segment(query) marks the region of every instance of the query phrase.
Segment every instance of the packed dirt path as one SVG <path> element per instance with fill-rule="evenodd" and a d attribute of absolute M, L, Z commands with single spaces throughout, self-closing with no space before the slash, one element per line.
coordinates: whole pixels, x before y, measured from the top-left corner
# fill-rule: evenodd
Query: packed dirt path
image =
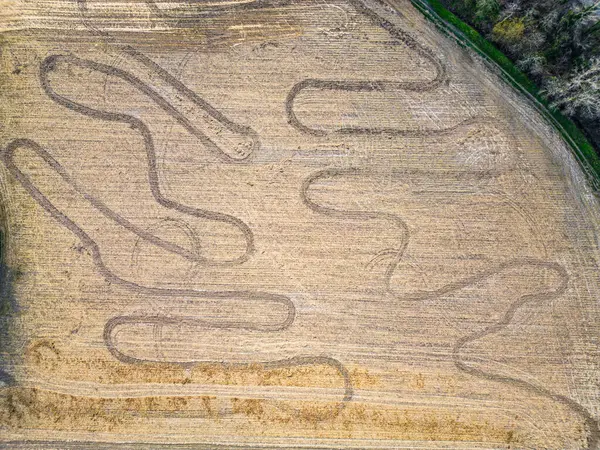
<path fill-rule="evenodd" d="M 361 0 L 78 1 L 0 0 L 0 138 L 1 294 L 0 446 L 21 448 L 107 448 L 379 448 L 596 449 L 600 448 L 600 205 L 567 147 L 539 114 L 475 56 L 440 33 L 406 1 Z"/>

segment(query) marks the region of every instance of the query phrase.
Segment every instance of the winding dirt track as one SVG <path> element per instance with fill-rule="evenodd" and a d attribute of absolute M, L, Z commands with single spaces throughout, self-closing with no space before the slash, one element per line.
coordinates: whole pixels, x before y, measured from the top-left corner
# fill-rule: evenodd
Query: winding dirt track
<path fill-rule="evenodd" d="M 50 429 L 58 440 L 71 431 L 83 448 L 89 432 L 143 437 L 142 441 L 171 443 L 171 420 L 183 420 L 183 431 L 172 432 L 176 442 L 250 447 L 256 443 L 293 448 L 343 447 L 453 444 L 483 448 L 600 448 L 597 401 L 589 391 L 594 362 L 571 369 L 569 361 L 593 360 L 594 328 L 578 341 L 563 340 L 553 349 L 536 339 L 536 326 L 556 342 L 578 313 L 583 327 L 594 316 L 593 292 L 600 292 L 596 278 L 597 220 L 572 186 L 582 188 L 565 150 L 532 115 L 532 128 L 520 123 L 527 106 L 498 90 L 493 77 L 423 24 L 413 10 L 391 10 L 388 2 L 352 0 L 336 2 L 241 1 L 185 2 L 173 7 L 149 0 L 110 21 L 97 3 L 78 0 L 73 13 L 82 27 L 71 46 L 59 52 L 50 37 L 29 64 L 27 89 L 8 77 L 31 110 L 9 109 L 1 147 L 3 203 L 23 205 L 8 211 L 2 229 L 16 228 L 18 239 L 9 235 L 9 260 L 27 268 L 13 289 L 26 314 L 24 331 L 10 338 L 21 347 L 21 362 L 1 371 L 4 382 L 0 420 L 16 447 Z M 336 124 L 328 105 L 303 94 L 336 95 L 348 109 Z M 153 24 L 138 37 L 119 21 L 128 19 Z M 72 251 L 87 251 L 93 264 L 92 274 Z M 542 362 L 524 354 L 522 344 L 544 352 Z M 214 386 L 215 396 L 190 395 L 187 383 L 205 392 Z M 169 234 L 158 224 L 173 223 L 184 236 Z M 76 299 L 52 312 L 55 297 Z M 60 226 L 37 220 L 38 209 Z M 492 126 L 503 139 L 491 139 L 485 128 Z M 56 249 L 40 236 L 56 234 Z M 138 272 L 127 271 L 127 254 Z M 549 325 L 550 314 L 564 325 Z"/>
<path fill-rule="evenodd" d="M 507 261 L 483 272 L 452 283 L 431 291 L 405 292 L 396 292 L 392 285 L 392 278 L 409 243 L 410 236 L 407 224 L 399 217 L 393 214 L 373 211 L 357 211 L 337 209 L 320 205 L 311 200 L 308 192 L 312 184 L 318 181 L 346 175 L 361 176 L 360 172 L 351 169 L 343 171 L 327 169 L 313 174 L 302 183 L 301 196 L 304 204 L 314 212 L 346 220 L 386 220 L 395 225 L 400 231 L 400 238 L 397 248 L 382 250 L 381 255 L 388 256 L 391 261 L 387 265 L 384 280 L 386 292 L 398 301 L 421 301 L 444 296 L 476 284 L 505 271 L 525 267 L 533 267 L 550 270 L 559 277 L 560 283 L 556 288 L 522 296 L 513 302 L 499 321 L 477 332 L 463 336 L 453 346 L 452 355 L 456 367 L 467 374 L 496 382 L 504 383 L 533 393 L 563 404 L 582 417 L 589 431 L 587 447 L 592 449 L 597 448 L 600 442 L 600 429 L 598 423 L 588 410 L 572 399 L 526 381 L 489 372 L 471 366 L 461 358 L 461 350 L 471 343 L 502 331 L 509 325 L 517 310 L 529 302 L 541 301 L 549 301 L 564 294 L 568 286 L 569 276 L 563 267 L 556 263 L 533 259 Z M 377 259 L 382 262 L 379 255 Z"/>

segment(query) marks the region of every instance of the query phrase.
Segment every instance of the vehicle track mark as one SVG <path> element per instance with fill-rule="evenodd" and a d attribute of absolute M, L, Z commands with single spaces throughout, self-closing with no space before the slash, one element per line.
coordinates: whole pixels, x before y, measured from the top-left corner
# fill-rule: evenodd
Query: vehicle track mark
<path fill-rule="evenodd" d="M 567 396 L 555 393 L 548 389 L 517 378 L 495 374 L 468 365 L 461 357 L 460 351 L 469 344 L 502 331 L 510 324 L 517 311 L 526 304 L 537 301 L 545 301 L 559 297 L 565 293 L 568 287 L 569 276 L 566 271 L 560 264 L 531 258 L 515 259 L 499 264 L 482 272 L 448 284 L 436 290 L 399 293 L 392 289 L 391 280 L 409 243 L 410 234 L 407 224 L 397 215 L 385 212 L 352 210 L 339 209 L 318 204 L 307 195 L 311 185 L 317 181 L 347 175 L 354 176 L 361 175 L 362 171 L 358 169 L 325 169 L 309 175 L 302 184 L 300 195 L 303 202 L 309 209 L 316 213 L 345 220 L 366 220 L 381 219 L 390 221 L 400 229 L 401 239 L 396 249 L 384 249 L 375 257 L 374 262 L 380 262 L 391 257 L 385 272 L 384 281 L 386 292 L 397 300 L 413 302 L 441 297 L 471 286 L 509 270 L 525 267 L 535 267 L 553 272 L 560 281 L 556 288 L 531 294 L 522 295 L 510 305 L 500 320 L 478 332 L 468 334 L 459 339 L 453 346 L 452 359 L 457 369 L 470 375 L 490 381 L 502 383 L 554 401 L 563 405 L 582 418 L 588 430 L 588 449 L 597 449 L 600 443 L 600 429 L 598 423 L 587 409 Z"/>

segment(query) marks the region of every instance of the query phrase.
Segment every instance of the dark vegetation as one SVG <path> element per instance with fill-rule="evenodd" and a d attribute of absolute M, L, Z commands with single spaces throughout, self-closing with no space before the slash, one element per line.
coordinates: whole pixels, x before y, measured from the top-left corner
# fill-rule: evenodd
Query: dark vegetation
<path fill-rule="evenodd" d="M 518 68 L 527 74 L 539 87 L 541 95 L 545 97 L 552 108 L 570 117 L 584 129 L 596 147 L 597 152 L 600 148 L 600 0 L 440 0 L 443 5 L 477 30 L 513 60 Z"/>

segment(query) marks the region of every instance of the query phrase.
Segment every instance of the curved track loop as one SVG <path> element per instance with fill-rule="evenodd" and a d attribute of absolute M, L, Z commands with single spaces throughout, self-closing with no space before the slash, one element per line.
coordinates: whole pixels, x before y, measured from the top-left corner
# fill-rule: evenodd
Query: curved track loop
<path fill-rule="evenodd" d="M 140 92 L 144 94 L 195 137 L 205 146 L 225 162 L 244 162 L 259 145 L 258 135 L 251 129 L 231 121 L 175 78 L 147 57 L 137 52 L 135 58 L 149 68 L 180 93 L 192 101 L 228 130 L 246 137 L 252 142 L 252 151 L 241 158 L 234 158 L 218 146 L 205 134 L 192 124 L 190 120 L 156 91 L 134 75 L 124 70 L 108 65 L 67 55 L 51 55 L 44 59 L 40 68 L 40 78 L 43 89 L 50 98 L 60 105 L 78 112 L 98 119 L 128 123 L 135 129 L 138 129 L 140 120 L 128 115 L 109 112 L 90 108 L 70 100 L 56 93 L 50 85 L 48 77 L 59 63 L 68 64 L 118 78 L 130 84 Z"/>
<path fill-rule="evenodd" d="M 51 202 L 15 164 L 14 157 L 16 150 L 22 147 L 29 149 L 48 162 L 49 155 L 40 145 L 30 139 L 18 139 L 10 142 L 2 151 L 0 158 L 4 163 L 9 171 L 35 201 L 41 206 L 58 222 L 69 230 L 79 238 L 84 247 L 90 251 L 95 265 L 103 277 L 115 284 L 149 296 L 172 297 L 188 297 L 204 299 L 216 299 L 248 301 L 260 301 L 278 303 L 284 306 L 288 312 L 287 318 L 282 322 L 269 327 L 259 329 L 250 324 L 238 323 L 233 325 L 238 328 L 262 331 L 280 331 L 289 327 L 295 318 L 295 308 L 289 297 L 282 295 L 256 291 L 209 291 L 201 290 L 147 287 L 121 278 L 112 272 L 103 261 L 100 249 L 96 242 L 76 223 L 54 206 Z"/>
<path fill-rule="evenodd" d="M 367 220 L 380 219 L 390 222 L 400 230 L 400 241 L 398 247 L 393 249 L 387 249 L 380 253 L 376 258 L 391 256 L 392 260 L 389 264 L 385 274 L 385 282 L 388 289 L 393 275 L 405 251 L 409 241 L 410 233 L 407 224 L 398 216 L 394 214 L 381 212 L 352 210 L 341 210 L 321 205 L 313 201 L 308 194 L 311 185 L 320 180 L 336 178 L 349 175 L 359 175 L 363 172 L 358 169 L 334 169 L 330 168 L 315 172 L 305 179 L 302 184 L 300 193 L 302 201 L 308 208 L 317 213 L 342 219 L 359 220 Z"/>
<path fill-rule="evenodd" d="M 288 296 L 258 291 L 249 291 L 227 290 L 220 291 L 148 287 L 121 278 L 112 272 L 104 263 L 98 244 L 77 224 L 53 205 L 50 201 L 16 165 L 14 159 L 15 150 L 23 147 L 31 150 L 43 159 L 67 181 L 64 171 L 52 157 L 34 141 L 26 139 L 12 140 L 1 152 L 0 158 L 10 172 L 32 198 L 58 222 L 78 237 L 84 247 L 89 250 L 96 268 L 105 279 L 112 283 L 142 295 L 165 298 L 183 298 L 208 299 L 239 302 L 262 302 L 282 305 L 287 312 L 286 318 L 278 322 L 265 325 L 258 325 L 242 321 L 221 322 L 217 323 L 192 317 L 178 316 L 141 316 L 125 315 L 113 317 L 106 323 L 103 335 L 106 347 L 113 356 L 124 363 L 160 362 L 151 360 L 145 360 L 126 355 L 118 349 L 114 343 L 113 331 L 118 326 L 126 324 L 131 325 L 154 325 L 158 326 L 184 324 L 201 327 L 248 330 L 258 332 L 280 332 L 290 327 L 294 321 L 296 313 L 295 305 Z M 328 357 L 307 356 L 260 362 L 262 366 L 268 369 L 300 366 L 314 364 L 325 364 L 335 368 L 344 380 L 344 396 L 337 408 L 338 414 L 352 397 L 353 390 L 349 373 L 339 361 Z M 225 367 L 248 367 L 255 363 L 241 363 L 229 364 L 218 361 L 185 362 L 186 365 L 208 363 L 221 365 Z"/>
<path fill-rule="evenodd" d="M 158 327 L 169 326 L 201 326 L 214 329 L 228 329 L 237 328 L 252 329 L 239 322 L 221 323 L 212 323 L 208 321 L 203 321 L 193 317 L 176 317 L 135 315 L 113 317 L 106 323 L 103 335 L 104 341 L 110 353 L 118 360 L 127 364 L 138 364 L 159 362 L 163 361 L 133 357 L 120 351 L 114 341 L 115 331 L 119 326 L 133 326 L 146 325 Z M 334 416 L 327 418 L 332 419 L 339 414 L 353 397 L 353 388 L 349 372 L 343 364 L 334 358 L 323 356 L 298 356 L 289 358 L 259 362 L 262 370 L 269 370 L 316 365 L 325 365 L 331 367 L 337 371 L 344 383 L 344 392 L 341 401 L 337 403 Z M 225 369 L 250 368 L 256 365 L 256 363 L 235 363 L 219 361 L 209 361 L 205 360 L 187 361 L 170 361 L 170 363 L 190 368 L 200 364 L 217 365 Z M 258 331 L 279 331 L 290 326 L 293 321 L 293 316 L 288 316 L 287 320 L 278 329 L 268 330 L 262 329 Z M 280 404 L 279 408 L 292 412 L 298 412 L 295 408 L 285 407 Z"/>
<path fill-rule="evenodd" d="M 511 385 L 523 390 L 561 403 L 583 418 L 588 429 L 588 449 L 598 449 L 600 444 L 600 430 L 597 422 L 585 408 L 573 400 L 523 380 L 495 374 L 478 369 L 465 363 L 460 354 L 462 349 L 470 343 L 501 331 L 509 325 L 517 310 L 529 302 L 559 297 L 567 290 L 568 276 L 562 265 L 538 260 L 516 260 L 507 262 L 485 272 L 448 285 L 433 291 L 398 294 L 391 290 L 391 279 L 408 244 L 409 232 L 406 223 L 396 215 L 380 212 L 342 210 L 320 205 L 310 199 L 307 191 L 316 180 L 358 173 L 356 169 L 343 170 L 327 169 L 313 174 L 306 179 L 301 188 L 301 194 L 304 204 L 316 213 L 349 220 L 384 219 L 396 224 L 401 231 L 401 239 L 398 248 L 385 250 L 376 259 L 392 257 L 385 274 L 386 290 L 400 300 L 422 300 L 441 296 L 459 290 L 509 269 L 532 265 L 550 270 L 559 276 L 561 283 L 556 289 L 522 296 L 511 305 L 501 320 L 481 331 L 464 336 L 454 344 L 452 356 L 458 370 L 480 378 Z M 285 105 L 288 122 L 299 131 L 320 137 L 330 133 L 325 130 L 308 127 L 299 121 L 294 112 L 294 102 L 299 93 L 308 88 L 347 91 L 381 91 L 398 90 L 423 91 L 435 89 L 447 80 L 446 68 L 434 54 L 409 35 L 378 15 L 360 0 L 347 0 L 359 11 L 386 30 L 390 35 L 433 63 L 436 69 L 436 75 L 431 81 L 409 82 L 398 82 L 385 80 L 365 81 L 349 81 L 314 79 L 306 79 L 296 84 L 288 94 Z M 23 145 L 39 149 L 35 142 L 24 140 L 12 141 L 2 154 L 2 158 L 9 169 L 36 201 L 48 211 L 53 217 L 77 235 L 86 246 L 91 249 L 94 260 L 101 273 L 108 279 L 121 285 L 153 295 L 172 295 L 165 292 L 174 290 L 143 287 L 116 277 L 103 265 L 97 245 L 88 235 L 53 206 L 47 200 L 13 164 L 12 153 L 16 147 Z M 171 320 L 182 323 L 192 320 L 194 324 L 198 323 L 197 319 L 156 316 L 119 316 L 108 320 L 104 332 L 106 345 L 115 358 L 127 363 L 140 363 L 146 361 L 123 354 L 113 343 L 113 330 L 121 324 L 169 324 Z M 311 364 L 328 364 L 335 368 L 344 377 L 345 391 L 339 410 L 352 398 L 352 387 L 349 374 L 343 365 L 335 359 L 324 357 L 298 357 L 262 363 L 268 368 L 286 367 Z M 213 108 L 166 71 L 147 57 L 130 46 L 118 46 L 121 50 L 154 71 L 183 95 L 211 114 Z M 394 128 L 367 128 L 345 127 L 333 132 L 340 134 L 371 134 L 420 135 L 443 134 L 475 121 L 468 119 L 448 129 L 428 130 L 405 130 Z M 288 297 L 266 294 L 273 301 L 285 304 L 289 312 L 287 320 L 269 331 L 286 329 L 294 321 L 295 309 Z M 90 31 L 114 43 L 114 38 L 108 33 L 93 26 L 87 16 L 86 0 L 77 0 L 83 22 Z M 249 300 L 262 293 L 245 293 L 224 291 L 219 293 L 218 298 L 244 298 Z M 153 0 L 146 0 L 153 14 L 163 17 L 171 17 L 169 13 L 159 8 Z M 140 120 L 134 124 L 151 143 L 150 133 Z M 182 290 L 178 295 L 192 292 L 205 298 L 207 291 L 192 291 Z M 238 323 L 225 323 L 217 326 L 244 328 Z M 123 114 L 123 121 L 138 120 Z M 80 105 L 73 104 L 71 109 L 78 110 Z M 214 324 L 202 324 L 215 328 Z M 120 120 L 116 118 L 103 120 Z"/>
<path fill-rule="evenodd" d="M 420 92 L 433 90 L 447 81 L 447 73 L 445 65 L 433 52 L 418 42 L 409 34 L 400 29 L 368 7 L 360 0 L 348 0 L 351 5 L 360 13 L 366 16 L 374 23 L 387 31 L 393 39 L 403 43 L 420 56 L 431 62 L 435 66 L 436 74 L 433 79 L 425 81 L 360 80 L 354 81 L 342 80 L 306 79 L 297 83 L 289 92 L 285 102 L 285 107 L 288 123 L 301 132 L 316 136 L 324 136 L 332 133 L 341 134 L 387 134 L 409 136 L 421 136 L 448 132 L 460 126 L 469 124 L 474 119 L 468 119 L 450 129 L 435 129 L 413 130 L 383 127 L 343 127 L 330 132 L 326 130 L 310 127 L 302 123 L 297 117 L 294 110 L 295 99 L 304 89 L 335 90 L 339 91 L 358 92 L 390 91 L 401 90 Z"/>
<path fill-rule="evenodd" d="M 587 448 L 597 450 L 600 445 L 600 426 L 588 410 L 570 398 L 524 380 L 492 373 L 467 365 L 460 352 L 469 344 L 502 331 L 510 324 L 517 311 L 527 303 L 550 300 L 561 296 L 567 291 L 569 277 L 565 269 L 557 263 L 544 261 L 532 258 L 515 259 L 502 263 L 483 272 L 446 285 L 436 290 L 400 293 L 393 290 L 391 286 L 391 280 L 407 247 L 410 235 L 407 225 L 401 218 L 393 214 L 384 212 L 337 209 L 319 204 L 312 200 L 308 194 L 311 185 L 320 180 L 344 176 L 362 175 L 364 172 L 358 169 L 327 169 L 313 173 L 303 182 L 300 193 L 302 200 L 307 207 L 316 213 L 347 220 L 364 220 L 383 219 L 395 224 L 400 230 L 400 242 L 397 248 L 383 250 L 375 259 L 379 261 L 391 257 L 391 262 L 388 263 L 384 278 L 386 292 L 399 301 L 421 301 L 441 297 L 471 286 L 507 271 L 525 267 L 535 267 L 547 270 L 557 276 L 559 283 L 555 288 L 531 294 L 522 295 L 510 305 L 500 320 L 480 331 L 463 336 L 453 345 L 452 358 L 457 369 L 476 377 L 495 382 L 503 383 L 557 402 L 568 408 L 582 418 L 588 430 L 588 439 Z"/>
<path fill-rule="evenodd" d="M 161 191 L 158 174 L 155 147 L 152 135 L 147 125 L 139 119 L 131 115 L 109 112 L 90 108 L 60 95 L 52 89 L 48 76 L 60 61 L 79 67 L 97 71 L 105 74 L 117 76 L 130 83 L 153 100 L 163 110 L 174 118 L 193 134 L 195 129 L 186 118 L 182 115 L 163 98 L 133 75 L 119 69 L 102 64 L 69 56 L 51 55 L 42 62 L 40 69 L 40 80 L 45 93 L 58 104 L 81 114 L 97 119 L 114 122 L 120 122 L 128 125 L 141 134 L 144 140 L 148 169 L 148 179 L 150 190 L 156 202 L 162 206 L 197 218 L 226 223 L 239 229 L 243 235 L 246 243 L 245 254 L 235 259 L 226 262 L 230 264 L 239 264 L 248 260 L 255 251 L 253 233 L 246 223 L 233 216 L 217 212 L 190 207 L 166 198 Z M 132 230 L 133 225 L 120 218 L 99 201 L 84 193 L 82 188 L 77 186 L 75 182 L 68 177 L 55 160 L 52 164 L 46 151 L 40 150 L 40 156 L 44 157 L 71 185 L 103 214 L 142 237 L 146 238 L 145 234 L 141 229 Z M 186 257 L 192 259 L 194 255 L 187 255 L 183 249 L 168 248 L 156 238 L 150 242 Z M 204 262 L 216 263 L 205 259 Z"/>
<path fill-rule="evenodd" d="M 243 137 L 250 142 L 250 148 L 248 153 L 241 157 L 233 157 L 222 149 L 188 120 L 185 115 L 179 112 L 155 91 L 133 75 L 115 67 L 76 58 L 82 64 L 86 63 L 90 64 L 90 69 L 99 71 L 107 75 L 116 76 L 130 83 L 136 88 L 147 95 L 163 109 L 166 103 L 169 110 L 164 111 L 169 114 L 197 138 L 211 151 L 222 158 L 226 162 L 242 162 L 250 157 L 260 146 L 260 139 L 258 133 L 250 127 L 234 122 L 189 88 L 177 78 L 160 66 L 150 58 L 129 45 L 118 44 L 113 36 L 107 32 L 96 27 L 89 20 L 86 0 L 77 0 L 81 19 L 86 28 L 121 51 L 128 57 L 135 60 L 170 86 L 180 95 L 188 100 L 230 132 Z"/>
<path fill-rule="evenodd" d="M 217 324 L 186 317 L 160 316 L 132 316 L 124 315 L 111 318 L 105 325 L 104 340 L 108 350 L 115 358 L 125 363 L 135 363 L 152 362 L 129 356 L 119 351 L 114 344 L 112 333 L 117 326 L 123 324 L 151 324 L 157 327 L 177 323 L 195 324 L 212 328 L 234 328 L 258 331 L 282 331 L 290 327 L 295 318 L 295 306 L 289 297 L 270 293 L 241 291 L 211 291 L 177 290 L 149 288 L 118 278 L 108 270 L 102 261 L 98 247 L 88 235 L 47 201 L 22 173 L 21 182 L 31 195 L 60 222 L 77 235 L 85 244 L 90 246 L 95 263 L 104 277 L 131 289 L 151 295 L 186 296 L 232 300 L 264 300 L 282 304 L 288 309 L 287 319 L 270 327 L 257 327 L 239 322 L 221 323 Z M 131 116 L 95 110 L 76 103 L 54 93 L 49 86 L 47 75 L 58 58 L 67 58 L 78 65 L 119 77 L 150 97 L 154 102 L 212 150 L 217 150 L 227 162 L 243 162 L 248 158 L 234 159 L 220 149 L 206 136 L 192 126 L 191 122 L 157 93 L 134 76 L 122 70 L 98 63 L 77 58 L 56 55 L 45 59 L 40 70 L 40 79 L 47 94 L 60 105 L 97 119 L 127 123 L 143 135 L 149 162 L 149 180 L 154 194 L 158 194 L 159 203 L 167 201 L 170 206 L 175 205 L 161 196 L 156 167 L 156 158 L 152 136 L 147 126 L 140 120 Z M 89 20 L 86 0 L 77 0 L 82 22 L 90 31 L 140 63 L 153 72 L 178 92 L 231 131 L 248 136 L 252 141 L 252 152 L 260 148 L 259 136 L 254 130 L 231 121 L 176 78 L 145 55 L 129 45 L 118 44 L 113 35 L 94 26 Z M 291 358 L 261 362 L 262 367 L 273 369 L 318 364 L 328 365 L 335 368 L 344 381 L 344 395 L 337 408 L 336 416 L 353 397 L 353 388 L 350 375 L 344 365 L 334 358 L 322 356 L 299 356 Z M 246 224 L 233 217 L 216 213 L 215 219 L 227 218 L 240 226 L 247 240 L 247 258 L 254 252 L 253 234 Z M 243 363 L 229 364 L 217 361 L 197 361 L 196 363 L 207 363 L 238 367 L 249 366 L 254 363 Z M 35 142 L 22 140 L 12 142 L 21 142 L 42 150 Z M 147 5 L 158 8 L 153 1 L 148 0 Z M 184 213 L 193 215 L 193 211 L 185 208 Z M 252 2 L 261 4 L 270 2 L 257 0 Z M 3 155 L 6 163 L 7 148 Z M 14 166 L 17 179 L 19 170 Z"/>
<path fill-rule="evenodd" d="M 299 93 L 306 89 L 335 90 L 351 91 L 356 92 L 361 91 L 365 92 L 402 90 L 416 90 L 414 82 L 367 81 L 332 81 L 320 79 L 307 79 L 295 84 L 288 94 L 286 101 L 286 112 L 289 123 L 295 128 L 303 133 L 315 136 L 326 136 L 330 134 L 357 135 L 373 135 L 384 134 L 398 136 L 418 137 L 437 136 L 451 133 L 457 129 L 477 122 L 478 118 L 468 118 L 450 127 L 438 129 L 405 129 L 390 127 L 367 127 L 345 126 L 332 131 L 317 128 L 313 128 L 303 124 L 296 116 L 294 110 L 294 102 Z"/>
<path fill-rule="evenodd" d="M 226 162 L 244 162 L 256 152 L 260 147 L 260 139 L 258 134 L 255 130 L 248 126 L 242 125 L 231 120 L 189 88 L 178 79 L 160 66 L 147 56 L 131 47 L 127 46 L 122 49 L 126 54 L 140 63 L 159 77 L 166 83 L 174 88 L 179 94 L 193 103 L 197 107 L 205 112 L 227 130 L 244 138 L 250 143 L 248 152 L 240 157 L 233 157 L 213 143 L 211 139 L 196 129 L 193 135 L 198 137 L 208 148 L 216 152 Z"/>

